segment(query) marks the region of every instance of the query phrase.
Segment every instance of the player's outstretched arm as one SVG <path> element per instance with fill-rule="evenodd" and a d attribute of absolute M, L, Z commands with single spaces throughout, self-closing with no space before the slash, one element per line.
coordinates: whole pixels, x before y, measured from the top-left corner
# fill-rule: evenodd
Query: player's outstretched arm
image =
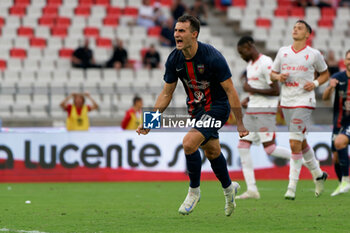
<path fill-rule="evenodd" d="M 172 98 L 172 96 L 177 84 L 177 82 L 172 82 L 174 83 L 165 83 L 165 84 L 162 91 L 159 95 L 154 106 L 154 109 L 152 110 L 156 111 L 159 110 L 159 112 L 163 112 L 168 106 L 169 105 Z M 140 135 L 141 134 L 145 135 L 149 133 L 150 129 L 145 129 L 143 128 L 143 124 L 142 124 L 137 128 L 136 132 Z"/>
<path fill-rule="evenodd" d="M 235 116 L 237 123 L 237 128 L 240 137 L 243 137 L 249 134 L 249 132 L 245 127 L 243 123 L 242 117 L 242 113 L 241 104 L 236 90 L 234 86 L 231 78 L 230 78 L 220 83 L 222 84 L 221 85 L 225 91 L 227 95 L 231 108 Z"/>

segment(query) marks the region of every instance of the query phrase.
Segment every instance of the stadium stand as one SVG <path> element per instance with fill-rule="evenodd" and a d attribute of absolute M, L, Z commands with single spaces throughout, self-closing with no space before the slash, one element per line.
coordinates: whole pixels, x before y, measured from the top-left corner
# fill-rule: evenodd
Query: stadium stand
<path fill-rule="evenodd" d="M 162 27 L 157 26 L 147 29 L 135 24 L 142 1 L 136 0 L 2 0 L 0 6 L 0 86 L 1 118 L 13 125 L 27 121 L 36 125 L 45 122 L 61 121 L 65 119 L 65 113 L 59 109 L 58 103 L 69 93 L 88 91 L 99 103 L 100 109 L 91 115 L 92 121 L 101 124 L 118 124 L 136 92 L 143 97 L 144 106 L 151 106 L 161 88 L 165 61 L 172 48 L 159 46 L 158 39 Z M 239 89 L 239 77 L 246 64 L 237 54 L 235 46 L 239 33 L 251 33 L 256 40 L 262 44 L 262 50 L 273 56 L 281 46 L 292 42 L 289 33 L 297 18 L 304 18 L 311 24 L 315 31 L 310 43 L 314 47 L 323 51 L 333 50 L 337 60 L 343 59 L 345 48 L 350 48 L 350 42 L 344 39 L 349 31 L 350 9 L 345 7 L 329 8 L 308 7 L 304 8 L 294 6 L 291 0 L 235 0 L 232 6 L 222 6 L 219 0 L 215 0 L 216 9 L 209 8 L 208 26 L 202 26 L 199 40 L 213 45 L 223 53 L 231 68 L 236 85 Z M 113 69 L 96 69 L 78 70 L 71 68 L 70 59 L 72 53 L 86 38 L 90 38 L 90 45 L 97 63 L 102 64 L 107 61 L 112 52 L 115 38 L 122 39 L 129 55 L 129 61 L 135 69 L 124 69 L 117 71 Z M 147 70 L 141 68 L 143 54 L 151 44 L 155 44 L 161 56 L 161 69 Z M 177 88 L 175 97 L 170 106 L 185 107 L 185 94 L 181 88 Z M 171 0 L 160 0 L 165 17 L 170 17 Z M 225 16 L 227 20 L 238 24 L 237 36 L 228 24 L 223 23 L 220 16 Z M 219 27 L 228 34 L 216 33 Z M 190 5 L 193 1 L 185 2 Z"/>

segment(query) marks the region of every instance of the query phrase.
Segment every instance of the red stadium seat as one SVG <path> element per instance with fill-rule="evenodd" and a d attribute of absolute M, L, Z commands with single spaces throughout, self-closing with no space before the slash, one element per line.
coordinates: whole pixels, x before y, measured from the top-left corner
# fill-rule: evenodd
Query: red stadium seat
<path fill-rule="evenodd" d="M 287 0 L 278 0 L 278 7 L 279 7 L 287 8 L 288 6 L 288 8 L 293 6 L 293 1 Z"/>
<path fill-rule="evenodd" d="M 40 18 L 39 19 L 39 25 L 50 27 L 53 27 L 55 23 L 55 18 L 50 16 L 44 16 Z"/>
<path fill-rule="evenodd" d="M 259 27 L 270 28 L 271 24 L 271 21 L 269 19 L 263 18 L 259 18 L 257 19 L 256 20 L 256 25 Z"/>
<path fill-rule="evenodd" d="M 74 51 L 74 49 L 64 48 L 63 48 L 59 50 L 59 56 L 62 58 L 68 58 L 70 59 Z"/>
<path fill-rule="evenodd" d="M 84 33 L 85 37 L 93 37 L 95 38 L 99 37 L 99 29 L 94 27 L 87 27 L 85 28 L 84 29 Z"/>
<path fill-rule="evenodd" d="M 148 36 L 153 37 L 159 37 L 161 32 L 161 27 L 157 26 L 153 27 L 150 27 L 148 30 Z"/>
<path fill-rule="evenodd" d="M 336 15 L 336 9 L 332 8 L 328 8 L 329 7 L 325 8 L 322 8 L 321 11 L 321 18 L 324 19 L 333 19 Z"/>
<path fill-rule="evenodd" d="M 31 1 L 32 0 L 15 0 L 15 4 L 13 5 L 18 6 L 24 6 L 27 7 L 25 6 L 30 5 Z"/>
<path fill-rule="evenodd" d="M 289 8 L 280 8 L 276 9 L 274 13 L 276 17 L 280 17 L 287 18 L 289 17 Z"/>
<path fill-rule="evenodd" d="M 56 20 L 56 27 L 66 27 L 66 28 L 70 26 L 71 22 L 71 19 L 67 17 L 58 17 Z"/>
<path fill-rule="evenodd" d="M 290 11 L 290 16 L 292 17 L 296 17 L 301 19 L 305 17 L 305 13 L 304 8 L 300 7 L 293 7 Z"/>
<path fill-rule="evenodd" d="M 4 26 L 5 24 L 5 19 L 1 17 L 0 18 L 0 28 Z"/>
<path fill-rule="evenodd" d="M 44 18 L 46 16 L 57 16 L 58 14 L 58 8 L 55 6 L 48 6 L 42 9 L 43 13 Z"/>
<path fill-rule="evenodd" d="M 122 12 L 121 8 L 117 7 L 108 7 L 107 10 L 107 15 L 109 16 L 113 16 L 118 15 L 116 16 L 122 15 L 123 12 Z"/>
<path fill-rule="evenodd" d="M 55 37 L 59 37 L 63 38 L 67 36 L 67 28 L 65 27 L 55 27 L 51 29 L 51 35 Z"/>
<path fill-rule="evenodd" d="M 58 7 L 58 6 L 62 5 L 62 0 L 47 0 L 47 6 L 54 6 Z"/>
<path fill-rule="evenodd" d="M 46 39 L 42 38 L 31 38 L 30 41 L 30 45 L 31 47 L 44 48 L 46 47 Z"/>
<path fill-rule="evenodd" d="M 23 6 L 13 6 L 9 9 L 11 10 L 9 11 L 11 15 L 15 15 L 21 17 L 22 17 L 26 15 L 26 8 Z"/>
<path fill-rule="evenodd" d="M 137 17 L 138 15 L 138 8 L 132 7 L 125 7 L 123 13 L 124 15 L 133 16 Z"/>
<path fill-rule="evenodd" d="M 111 48 L 112 46 L 112 40 L 108 38 L 97 38 L 96 41 L 97 48 L 98 47 Z"/>
<path fill-rule="evenodd" d="M 19 36 L 26 37 L 33 37 L 34 33 L 34 30 L 32 28 L 28 27 L 21 27 L 17 29 L 17 33 Z"/>
<path fill-rule="evenodd" d="M 117 17 L 107 17 L 103 19 L 103 24 L 106 26 L 111 26 L 115 27 L 118 26 L 119 22 L 119 18 Z"/>
<path fill-rule="evenodd" d="M 10 55 L 12 58 L 25 59 L 27 55 L 26 52 L 26 50 L 24 49 L 16 48 L 12 48 L 10 51 Z"/>
<path fill-rule="evenodd" d="M 90 14 L 90 7 L 82 6 L 80 6 L 76 8 L 75 11 L 75 15 L 83 16 L 88 17 Z"/>
<path fill-rule="evenodd" d="M 2 71 L 6 69 L 7 65 L 7 64 L 6 60 L 0 60 L 0 70 Z"/>
<path fill-rule="evenodd" d="M 235 0 L 234 2 L 233 0 L 233 5 L 236 7 L 246 7 L 246 0 Z"/>
<path fill-rule="evenodd" d="M 94 0 L 79 0 L 79 5 L 82 6 L 90 6 L 94 4 Z"/>
<path fill-rule="evenodd" d="M 329 28 L 333 28 L 333 20 L 331 19 L 320 19 L 318 22 L 318 26 L 321 27 Z"/>
<path fill-rule="evenodd" d="M 169 6 L 169 8 L 172 4 L 172 0 L 151 0 L 151 5 L 153 5 L 157 2 L 158 2 L 163 6 Z"/>
<path fill-rule="evenodd" d="M 95 4 L 97 5 L 101 5 L 108 6 L 110 5 L 110 0 L 95 0 Z"/>

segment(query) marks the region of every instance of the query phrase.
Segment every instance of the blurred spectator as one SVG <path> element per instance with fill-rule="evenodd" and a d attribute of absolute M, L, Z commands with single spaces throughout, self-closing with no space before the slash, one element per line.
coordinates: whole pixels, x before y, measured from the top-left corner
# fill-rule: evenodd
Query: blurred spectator
<path fill-rule="evenodd" d="M 154 45 L 155 44 L 151 44 L 150 48 L 149 49 L 146 53 L 144 57 L 143 62 L 144 66 L 149 69 L 155 68 L 159 68 L 160 58 L 160 56 Z"/>
<path fill-rule="evenodd" d="M 297 0 L 296 3 L 297 6 L 299 7 L 303 7 L 303 8 L 311 6 L 314 6 L 313 1 L 314 0 Z"/>
<path fill-rule="evenodd" d="M 154 7 L 150 4 L 150 0 L 143 0 L 142 3 L 142 4 L 139 9 L 139 13 L 137 21 L 138 26 L 139 25 L 147 28 L 155 26 L 154 9 Z"/>
<path fill-rule="evenodd" d="M 126 50 L 123 46 L 123 41 L 119 39 L 116 39 L 116 45 L 115 45 L 113 53 L 110 59 L 107 62 L 105 67 L 118 69 L 123 68 L 127 66 L 128 55 Z"/>
<path fill-rule="evenodd" d="M 204 4 L 202 0 L 195 0 L 195 2 L 193 6 L 192 6 L 190 10 L 190 14 L 199 19 L 201 25 L 207 25 L 208 14 L 207 13 L 207 6 L 205 2 Z"/>
<path fill-rule="evenodd" d="M 128 110 L 127 110 L 125 115 L 124 118 L 121 123 L 121 127 L 126 130 L 135 130 L 141 124 L 142 120 L 142 112 L 143 102 L 141 97 L 135 96 L 133 99 L 133 106 Z"/>
<path fill-rule="evenodd" d="M 314 0 L 314 5 L 315 5 L 321 8 L 326 7 L 331 7 L 336 3 L 332 0 Z"/>
<path fill-rule="evenodd" d="M 162 46 L 175 47 L 176 43 L 175 44 L 174 31 L 174 20 L 171 18 L 169 18 L 164 24 L 161 31 L 159 39 Z"/>
<path fill-rule="evenodd" d="M 342 0 L 339 2 L 339 6 L 348 7 L 350 7 L 350 0 Z"/>
<path fill-rule="evenodd" d="M 172 5 L 171 8 L 172 15 L 176 22 L 177 20 L 177 19 L 188 11 L 187 8 L 187 7 L 183 2 L 182 4 L 182 0 L 174 0 Z"/>
<path fill-rule="evenodd" d="M 166 20 L 166 18 L 161 8 L 161 4 L 159 2 L 155 2 L 154 5 L 154 15 L 155 25 L 160 26 L 164 25 L 163 24 Z"/>
<path fill-rule="evenodd" d="M 91 68 L 99 68 L 102 66 L 94 64 L 96 63 L 94 59 L 92 50 L 89 47 L 89 40 L 87 39 L 85 39 L 84 46 L 78 48 L 73 52 L 71 60 L 72 66 L 76 68 L 84 68 L 82 69 Z"/>
<path fill-rule="evenodd" d="M 67 119 L 66 122 L 66 127 L 68 131 L 72 131 L 79 130 L 79 131 L 88 130 L 90 125 L 89 123 L 88 112 L 93 110 L 98 109 L 98 106 L 94 99 L 91 97 L 89 93 L 72 93 L 62 101 L 60 105 L 62 109 L 68 113 Z M 92 105 L 93 106 L 87 105 L 85 103 L 85 97 L 91 101 Z M 68 103 L 71 98 L 73 98 L 73 104 Z"/>
<path fill-rule="evenodd" d="M 335 73 L 339 72 L 339 68 L 338 66 L 339 62 L 337 61 L 335 57 L 335 53 L 331 50 L 330 50 L 327 57 L 326 62 L 328 66 L 329 71 L 331 75 Z"/>

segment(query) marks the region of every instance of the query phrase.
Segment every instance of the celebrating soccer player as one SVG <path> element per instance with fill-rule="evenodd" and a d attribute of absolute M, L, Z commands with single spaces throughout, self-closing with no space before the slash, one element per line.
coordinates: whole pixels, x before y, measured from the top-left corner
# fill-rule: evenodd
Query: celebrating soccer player
<path fill-rule="evenodd" d="M 247 199 L 252 198 L 259 199 L 260 197 L 255 181 L 252 159 L 250 153 L 250 149 L 252 142 L 257 143 L 262 143 L 267 154 L 273 156 L 290 160 L 291 155 L 289 150 L 285 148 L 276 145 L 275 141 L 276 115 L 279 98 L 279 87 L 277 81 L 271 82 L 270 77 L 271 69 L 273 62 L 271 58 L 259 53 L 255 46 L 253 38 L 249 36 L 244 36 L 238 41 L 237 48 L 239 53 L 243 60 L 248 62 L 246 73 L 247 80 L 244 85 L 243 89 L 251 94 L 244 101 L 249 101 L 246 113 L 244 117 L 244 124 L 250 132 L 249 134 L 241 139 L 238 145 L 238 149 L 241 160 L 242 168 L 244 177 L 247 184 L 247 191 L 236 198 L 239 199 Z"/>
<path fill-rule="evenodd" d="M 336 190 L 330 196 L 334 196 L 350 191 L 349 166 L 348 147 L 350 135 L 350 101 L 349 83 L 348 81 L 350 77 L 350 49 L 346 53 L 344 62 L 346 67 L 345 71 L 334 74 L 331 79 L 328 86 L 325 91 L 323 95 L 323 99 L 328 100 L 335 89 L 334 107 L 333 112 L 333 121 L 332 144 L 334 167 L 340 183 Z"/>
<path fill-rule="evenodd" d="M 231 181 L 227 168 L 226 160 L 221 151 L 220 144 L 218 138 L 218 131 L 225 123 L 229 116 L 231 107 L 237 120 L 237 129 L 241 137 L 246 136 L 248 132 L 243 125 L 240 101 L 231 79 L 231 73 L 225 60 L 221 53 L 211 46 L 197 41 L 200 28 L 200 22 L 194 16 L 184 15 L 179 18 L 175 26 L 174 35 L 176 43 L 176 48 L 171 53 L 168 58 L 165 66 L 166 68 L 164 77 L 165 83 L 164 87 L 157 100 L 154 108 L 163 112 L 171 101 L 173 93 L 176 87 L 179 78 L 182 83 L 188 96 L 187 101 L 189 115 L 190 114 L 195 120 L 214 119 L 221 122 L 221 127 L 194 127 L 186 134 L 183 140 L 183 145 L 190 182 L 187 196 L 179 209 L 179 213 L 183 214 L 187 214 L 191 213 L 197 204 L 200 198 L 201 157 L 198 148 L 201 146 L 204 151 L 204 155 L 209 159 L 212 168 L 216 176 L 221 183 L 224 193 L 226 203 L 225 206 L 225 215 L 230 216 L 234 210 L 235 206 L 235 198 L 239 184 Z M 150 131 L 141 126 L 136 130 L 140 134 L 146 134 Z"/>
<path fill-rule="evenodd" d="M 294 200 L 295 196 L 296 188 L 302 164 L 302 158 L 304 158 L 305 162 L 313 177 L 315 184 L 315 194 L 317 198 L 323 192 L 324 186 L 324 182 L 327 178 L 327 174 L 321 170 L 318 162 L 315 157 L 313 149 L 309 147 L 306 138 L 306 134 L 309 128 L 312 110 L 316 107 L 316 102 L 314 89 L 328 80 L 329 74 L 326 64 L 323 57 L 319 51 L 306 45 L 307 40 L 312 32 L 311 26 L 302 20 L 298 20 L 294 26 L 292 35 L 294 41 L 292 45 L 280 48 L 273 64 L 271 75 L 272 82 L 276 80 L 282 83 L 281 96 L 281 105 L 290 133 L 290 145 L 292 153 L 290 163 L 290 168 L 288 189 L 285 195 L 286 199 Z M 320 75 L 314 80 L 316 70 Z"/>

